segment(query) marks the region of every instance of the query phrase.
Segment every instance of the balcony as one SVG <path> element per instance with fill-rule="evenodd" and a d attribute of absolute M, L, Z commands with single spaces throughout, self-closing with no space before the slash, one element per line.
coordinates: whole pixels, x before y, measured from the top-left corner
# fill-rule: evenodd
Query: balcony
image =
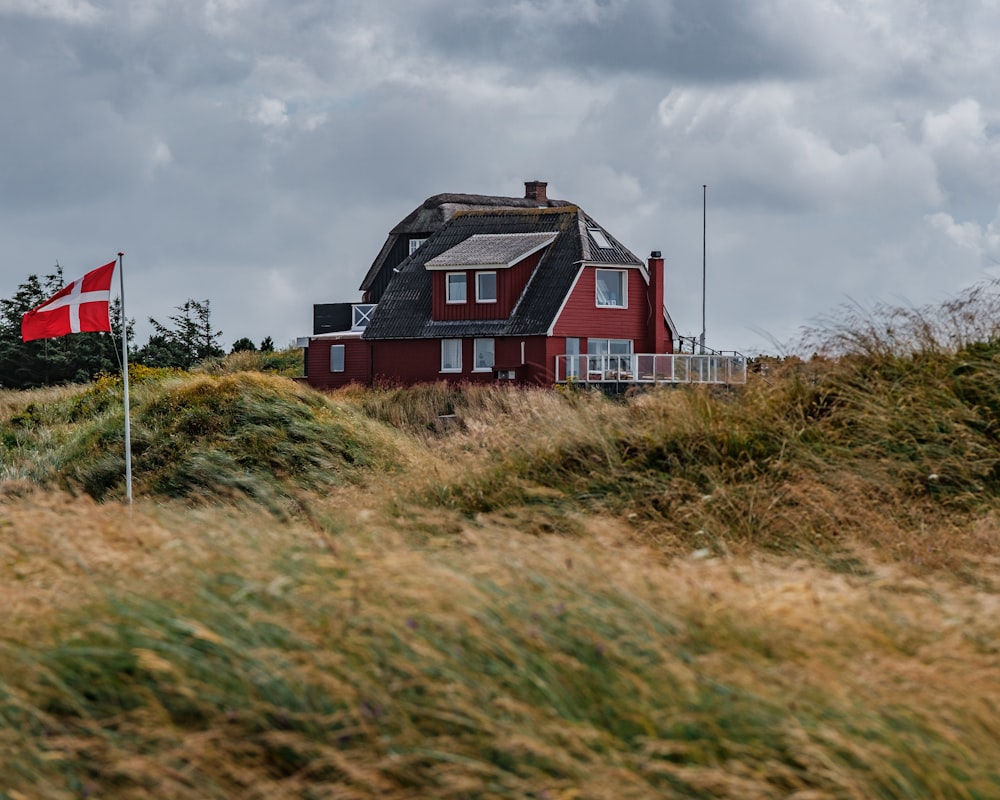
<path fill-rule="evenodd" d="M 646 385 L 675 384 L 717 384 L 724 385 L 745 384 L 747 379 L 747 359 L 737 352 L 713 352 L 709 354 L 640 354 L 618 355 L 560 355 L 555 357 L 556 383 L 604 386 L 611 384 Z"/>

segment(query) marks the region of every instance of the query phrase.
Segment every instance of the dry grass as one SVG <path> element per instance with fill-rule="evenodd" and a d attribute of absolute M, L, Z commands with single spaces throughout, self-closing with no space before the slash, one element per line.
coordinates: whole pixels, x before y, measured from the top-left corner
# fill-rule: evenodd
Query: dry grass
<path fill-rule="evenodd" d="M 939 574 L 916 579 L 904 569 L 877 567 L 861 578 L 771 556 L 712 558 L 700 553 L 668 560 L 636 544 L 629 526 L 611 517 L 579 516 L 575 536 L 525 536 L 501 514 L 467 519 L 450 511 L 428 511 L 423 521 L 437 536 L 409 530 L 407 521 L 343 495 L 329 500 L 334 533 L 213 507 L 197 509 L 139 501 L 131 510 L 51 493 L 30 492 L 4 501 L 2 599 L 8 610 L 2 652 L 3 783 L 10 796 L 79 797 L 597 797 L 993 797 L 997 791 L 1000 681 L 996 594 Z"/>
<path fill-rule="evenodd" d="M 993 301 L 981 290 L 932 321 L 921 311 L 883 312 L 828 331 L 823 358 L 777 360 L 740 391 L 668 390 L 613 401 L 599 395 L 441 385 L 318 394 L 280 377 L 240 372 L 240 359 L 209 366 L 198 375 L 151 376 L 135 388 L 139 499 L 131 508 L 92 498 L 121 496 L 114 385 L 0 394 L 0 600 L 6 609 L 0 663 L 0 798 L 496 798 L 991 798 L 1000 796 L 1000 599 L 1000 347 L 971 308 Z"/>

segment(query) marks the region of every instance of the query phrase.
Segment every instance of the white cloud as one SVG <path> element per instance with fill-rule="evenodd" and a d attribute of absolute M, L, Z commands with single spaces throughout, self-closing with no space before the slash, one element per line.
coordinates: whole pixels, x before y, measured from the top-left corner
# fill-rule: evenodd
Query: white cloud
<path fill-rule="evenodd" d="M 262 97 L 257 100 L 251 113 L 251 120 L 265 127 L 280 128 L 287 126 L 289 122 L 288 110 L 285 102 L 279 99 L 270 97 Z"/>
<path fill-rule="evenodd" d="M 975 99 L 967 98 L 954 104 L 944 113 L 938 114 L 929 111 L 923 119 L 924 141 L 931 150 L 959 149 L 973 153 L 981 149 L 986 144 L 985 125 L 980 104 Z"/>
<path fill-rule="evenodd" d="M 241 15 L 247 12 L 247 7 L 251 4 L 250 0 L 206 0 L 204 8 L 204 16 L 209 30 L 216 34 L 225 34 L 233 31 L 239 25 Z"/>
<path fill-rule="evenodd" d="M 73 24 L 90 25 L 97 23 L 101 17 L 101 12 L 87 0 L 0 0 L 0 14 L 16 14 Z"/>
<path fill-rule="evenodd" d="M 966 202 L 974 196 L 984 200 L 995 198 L 1000 189 L 1000 138 L 988 117 L 989 113 L 977 99 L 966 98 L 951 105 L 943 112 L 928 111 L 923 121 L 923 146 L 936 163 L 941 182 L 955 202 Z M 997 119 L 997 112 L 993 111 L 994 124 Z"/>
<path fill-rule="evenodd" d="M 156 137 L 152 142 L 148 150 L 147 163 L 147 167 L 146 172 L 148 176 L 153 176 L 157 171 L 162 170 L 170 166 L 173 161 L 173 155 L 168 144 L 162 138 Z"/>
<path fill-rule="evenodd" d="M 840 143 L 836 146 L 817 123 L 811 121 L 809 104 L 801 104 L 793 86 L 771 83 L 715 89 L 683 89 L 671 91 L 659 104 L 659 118 L 664 131 L 665 160 L 682 151 L 693 155 L 710 182 L 739 182 L 749 187 L 747 201 L 757 205 L 771 198 L 780 205 L 792 203 L 803 208 L 840 210 L 873 194 L 884 195 L 886 191 L 902 192 L 934 203 L 939 197 L 932 164 L 920 153 L 917 143 L 908 139 L 889 112 L 880 116 L 876 130 L 837 131 Z"/>
<path fill-rule="evenodd" d="M 950 213 L 940 212 L 926 217 L 930 226 L 957 247 L 974 253 L 980 261 L 987 262 L 984 266 L 992 268 L 1000 265 L 1000 213 L 985 225 L 973 220 L 958 222 Z"/>

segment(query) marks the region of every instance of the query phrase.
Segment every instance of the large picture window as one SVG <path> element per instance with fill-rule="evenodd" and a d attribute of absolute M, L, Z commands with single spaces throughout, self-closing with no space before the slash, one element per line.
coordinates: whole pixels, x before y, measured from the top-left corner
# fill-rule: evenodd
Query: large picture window
<path fill-rule="evenodd" d="M 490 338 L 478 338 L 474 340 L 474 371 L 487 371 L 492 370 L 495 362 L 495 352 L 494 339 Z"/>
<path fill-rule="evenodd" d="M 492 303 L 497 301 L 497 272 L 478 272 L 476 275 L 476 298 L 477 302 L 486 303 Z"/>
<path fill-rule="evenodd" d="M 467 299 L 466 274 L 463 272 L 446 274 L 446 302 L 456 304 L 461 303 L 465 303 Z"/>
<path fill-rule="evenodd" d="M 601 372 L 607 374 L 616 374 L 629 371 L 633 349 L 633 340 L 601 339 L 588 339 L 588 371 L 593 372 Z"/>
<path fill-rule="evenodd" d="M 462 372 L 462 339 L 443 339 L 441 343 L 441 372 Z"/>
<path fill-rule="evenodd" d="M 627 308 L 627 288 L 626 271 L 622 270 L 596 269 L 596 306 L 603 307 Z"/>

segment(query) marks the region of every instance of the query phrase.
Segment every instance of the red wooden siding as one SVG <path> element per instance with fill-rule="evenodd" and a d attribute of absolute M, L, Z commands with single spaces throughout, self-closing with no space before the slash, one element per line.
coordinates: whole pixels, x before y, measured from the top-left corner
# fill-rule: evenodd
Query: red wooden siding
<path fill-rule="evenodd" d="M 444 376 L 440 373 L 441 353 L 441 340 L 381 340 L 373 343 L 373 375 L 376 382 L 405 385 L 410 385 L 414 383 L 441 380 Z M 463 351 L 463 365 L 471 360 L 471 353 L 467 356 Z"/>
<path fill-rule="evenodd" d="M 368 384 L 370 380 L 370 344 L 357 337 L 340 339 L 310 339 L 306 360 L 307 381 L 311 386 L 323 390 L 337 388 L 353 383 Z M 345 368 L 343 372 L 331 372 L 331 347 L 335 344 L 345 345 Z"/>
<path fill-rule="evenodd" d="M 533 337 L 515 337 L 496 339 L 495 361 L 498 368 L 514 368 L 517 382 L 523 384 L 543 384 L 552 382 L 551 371 L 548 367 L 546 337 L 537 336 Z M 522 350 L 524 357 L 522 364 Z"/>
<path fill-rule="evenodd" d="M 476 303 L 476 270 L 465 271 L 467 302 L 453 304 L 446 303 L 446 275 L 462 270 L 434 271 L 432 276 L 433 294 L 432 318 L 436 321 L 508 319 L 530 276 L 544 253 L 544 249 L 527 257 L 510 268 L 496 270 L 497 282 L 497 303 Z"/>
<path fill-rule="evenodd" d="M 598 307 L 596 303 L 596 288 L 595 267 L 587 266 L 579 278 L 553 329 L 554 336 L 561 337 L 633 339 L 635 352 L 643 352 L 647 341 L 647 321 L 650 311 L 648 304 L 647 285 L 641 270 L 634 268 L 626 269 L 627 281 L 628 307 L 623 309 Z"/>
<path fill-rule="evenodd" d="M 462 372 L 441 372 L 441 340 L 383 340 L 372 343 L 374 356 L 373 374 L 376 382 L 405 385 L 424 382 L 446 381 L 451 382 L 489 383 L 495 380 L 493 371 L 473 371 L 474 338 L 463 338 L 462 343 Z M 552 382 L 551 367 L 547 367 L 546 337 L 510 337 L 494 339 L 495 363 L 497 368 L 515 370 L 515 383 L 544 383 Z M 525 363 L 521 363 L 522 341 L 524 345 Z"/>

